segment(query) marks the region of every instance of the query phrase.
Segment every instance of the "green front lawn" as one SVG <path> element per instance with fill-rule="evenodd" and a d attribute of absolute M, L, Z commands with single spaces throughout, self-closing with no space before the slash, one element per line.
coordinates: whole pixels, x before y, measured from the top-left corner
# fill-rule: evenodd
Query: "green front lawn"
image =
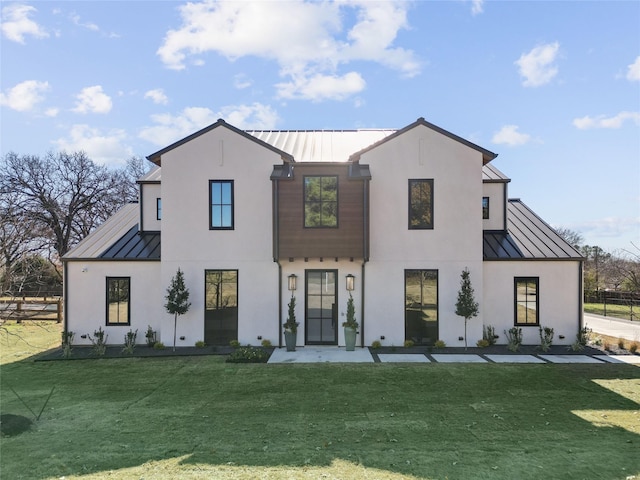
<path fill-rule="evenodd" d="M 302 365 L 226 364 L 221 356 L 115 359 L 34 362 L 30 359 L 4 362 L 1 367 L 1 414 L 32 416 L 9 387 L 13 388 L 37 414 L 54 386 L 55 390 L 40 419 L 26 433 L 0 439 L 2 478 L 64 479 L 83 478 L 155 478 L 296 479 L 300 478 L 379 479 L 627 479 L 640 474 L 640 368 L 628 365 L 368 364 L 320 364 Z M 2 342 L 2 356 L 13 350 Z"/>

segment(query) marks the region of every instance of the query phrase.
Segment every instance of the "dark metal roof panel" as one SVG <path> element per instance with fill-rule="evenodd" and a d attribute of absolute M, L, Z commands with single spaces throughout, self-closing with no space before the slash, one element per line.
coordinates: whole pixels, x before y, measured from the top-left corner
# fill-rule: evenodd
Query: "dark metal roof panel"
<path fill-rule="evenodd" d="M 509 178 L 493 165 L 488 163 L 483 166 L 482 175 L 483 173 L 483 182 L 492 183 L 506 183 L 511 182 Z"/>
<path fill-rule="evenodd" d="M 138 224 L 136 224 L 119 239 L 98 257 L 102 259 L 117 260 L 160 260 L 161 244 L 160 239 L 161 237 L 160 232 L 146 232 L 140 233 L 138 229 Z"/>
<path fill-rule="evenodd" d="M 547 224 L 519 199 L 512 199 L 508 201 L 507 214 L 507 232 L 485 231 L 483 237 L 483 260 L 579 260 L 583 257 Z"/>

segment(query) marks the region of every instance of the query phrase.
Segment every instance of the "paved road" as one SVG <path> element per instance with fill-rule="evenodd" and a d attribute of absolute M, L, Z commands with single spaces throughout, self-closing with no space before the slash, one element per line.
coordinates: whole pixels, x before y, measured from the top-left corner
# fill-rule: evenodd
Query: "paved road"
<path fill-rule="evenodd" d="M 617 338 L 624 338 L 630 340 L 640 341 L 640 321 L 631 322 L 631 321 L 584 313 L 584 322 L 586 326 L 590 328 L 595 332 Z"/>

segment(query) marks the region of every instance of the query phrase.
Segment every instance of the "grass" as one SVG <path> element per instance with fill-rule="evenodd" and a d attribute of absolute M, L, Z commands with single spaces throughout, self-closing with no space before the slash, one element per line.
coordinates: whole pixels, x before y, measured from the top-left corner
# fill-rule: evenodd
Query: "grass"
<path fill-rule="evenodd" d="M 607 316 L 629 320 L 638 320 L 640 317 L 640 307 L 633 307 L 633 318 L 631 318 L 631 308 L 626 305 L 607 304 L 606 311 Z M 599 315 L 604 315 L 604 303 L 584 303 L 584 312 Z"/>
<path fill-rule="evenodd" d="M 34 411 L 39 411 L 52 387 L 56 388 L 40 419 L 24 434 L 0 438 L 2 478 L 23 479 L 172 478 L 278 479 L 301 478 L 380 479 L 617 479 L 640 478 L 640 411 L 640 368 L 622 364 L 593 365 L 403 364 L 319 364 L 301 365 L 227 364 L 219 356 L 113 359 L 35 362 L 25 356 L 26 348 L 11 346 L 2 335 L 1 398 L 2 414 L 31 415 L 9 387 L 13 388 Z M 14 330 L 13 334 L 49 336 L 49 340 L 29 341 L 43 345 L 60 337 L 41 329 L 27 333 Z"/>

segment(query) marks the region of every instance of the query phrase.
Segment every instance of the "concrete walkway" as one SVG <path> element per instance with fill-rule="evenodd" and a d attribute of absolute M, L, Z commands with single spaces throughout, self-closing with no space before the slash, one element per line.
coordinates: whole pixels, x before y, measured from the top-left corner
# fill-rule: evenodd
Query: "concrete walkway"
<path fill-rule="evenodd" d="M 347 351 L 342 347 L 308 347 L 297 347 L 295 352 L 287 352 L 285 348 L 276 348 L 273 352 L 268 363 L 371 363 L 378 361 L 384 363 L 533 363 L 585 363 L 594 364 L 625 363 L 640 366 L 640 355 L 584 355 L 578 354 L 556 355 L 539 354 L 534 355 L 500 354 L 469 354 L 449 353 L 427 354 L 403 353 L 377 354 L 375 360 L 368 348 L 357 348 L 353 351 Z"/>
<path fill-rule="evenodd" d="M 595 332 L 617 338 L 622 338 L 634 341 L 640 341 L 640 321 L 629 321 L 608 316 L 606 317 L 598 315 L 584 313 L 584 322 L 587 327 L 592 329 Z"/>

